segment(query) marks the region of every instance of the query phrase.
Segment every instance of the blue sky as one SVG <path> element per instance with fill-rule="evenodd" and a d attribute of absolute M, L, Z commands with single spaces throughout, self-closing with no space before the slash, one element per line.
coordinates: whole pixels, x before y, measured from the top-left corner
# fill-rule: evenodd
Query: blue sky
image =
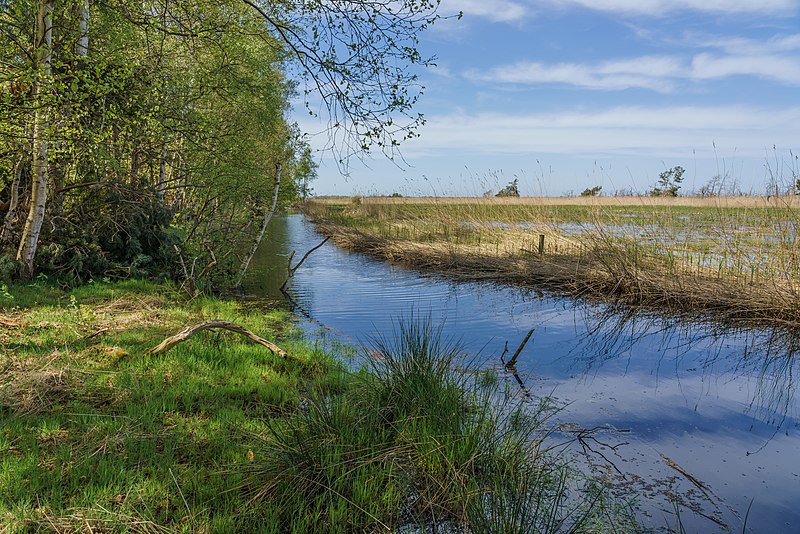
<path fill-rule="evenodd" d="M 442 0 L 442 15 L 463 11 L 463 19 L 440 22 L 423 36 L 422 52 L 437 56 L 437 66 L 420 74 L 426 89 L 417 109 L 427 118 L 420 137 L 402 145 L 403 161 L 390 162 L 381 156 L 350 164 L 349 176 L 343 176 L 330 153 L 319 152 L 319 179 L 313 184 L 317 194 L 479 195 L 490 189 L 495 191 L 516 177 L 523 194 L 558 196 L 600 184 L 607 195 L 623 189 L 646 190 L 663 170 L 678 165 L 685 167 L 684 190 L 698 189 L 716 175 L 745 192 L 764 193 L 770 175 L 787 184 L 800 167 L 796 157 L 800 148 L 800 0 Z M 325 146 L 324 135 L 310 140 L 316 149 Z M 309 131 L 320 129 L 304 118 L 300 126 Z"/>

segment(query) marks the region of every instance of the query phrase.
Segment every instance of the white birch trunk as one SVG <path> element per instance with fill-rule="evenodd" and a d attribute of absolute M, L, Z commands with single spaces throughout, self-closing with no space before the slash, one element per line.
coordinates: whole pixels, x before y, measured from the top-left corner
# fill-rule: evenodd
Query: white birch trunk
<path fill-rule="evenodd" d="M 164 194 L 166 179 L 166 171 L 167 161 L 166 163 L 167 156 L 166 149 L 162 149 L 160 160 L 159 171 L 159 178 L 156 191 L 158 199 L 162 202 L 164 201 Z"/>
<path fill-rule="evenodd" d="M 235 287 L 239 288 L 246 273 L 250 263 L 258 248 L 263 238 L 266 228 L 274 213 L 276 208 L 280 184 L 281 179 L 282 167 L 281 163 L 276 163 L 276 172 L 272 202 L 269 211 L 265 214 L 260 231 L 256 237 L 252 246 L 248 254 L 242 264 L 241 268 Z"/>
<path fill-rule="evenodd" d="M 54 0 L 40 0 L 36 29 L 36 49 L 38 77 L 34 90 L 34 101 L 38 104 L 34 119 L 33 136 L 32 189 L 30 207 L 17 254 L 17 260 L 22 262 L 25 270 L 24 275 L 28 277 L 33 276 L 33 264 L 38 244 L 39 237 L 45 214 L 47 190 L 49 147 L 48 141 L 49 131 L 49 94 L 51 83 L 52 29 L 52 17 Z"/>
<path fill-rule="evenodd" d="M 79 29 L 79 39 L 77 47 L 77 54 L 82 57 L 88 57 L 89 37 L 90 7 L 89 0 L 83 0 L 81 11 L 81 17 Z"/>

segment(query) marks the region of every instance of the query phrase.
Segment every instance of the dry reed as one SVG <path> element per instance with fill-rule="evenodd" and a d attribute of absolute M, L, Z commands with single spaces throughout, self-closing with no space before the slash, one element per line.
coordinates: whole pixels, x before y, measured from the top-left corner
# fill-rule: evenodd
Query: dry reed
<path fill-rule="evenodd" d="M 795 197 L 718 197 L 710 199 L 686 198 L 673 199 L 604 197 L 584 199 L 472 199 L 362 198 L 345 205 L 341 200 L 325 199 L 307 204 L 305 210 L 323 234 L 331 237 L 338 246 L 388 261 L 465 280 L 486 280 L 551 291 L 591 300 L 642 307 L 674 315 L 691 316 L 725 323 L 800 326 L 800 299 L 792 277 L 798 266 L 798 250 L 794 237 L 795 205 L 800 206 Z M 704 208 L 713 222 L 708 253 L 694 251 L 696 236 L 684 228 L 679 232 L 659 220 L 659 212 L 645 215 L 655 221 L 645 233 L 638 226 L 621 233 L 608 230 L 617 223 L 606 212 L 584 226 L 579 235 L 566 236 L 535 207 L 546 205 L 571 206 L 690 206 Z M 479 217 L 471 218 L 465 210 L 453 214 L 452 205 L 486 206 L 531 206 L 527 226 Z M 746 210 L 741 218 L 757 212 L 764 219 L 759 224 L 767 229 L 773 227 L 772 249 L 761 244 L 762 234 L 753 237 L 728 219 L 733 210 Z M 412 206 L 439 205 L 429 212 L 393 212 L 386 206 Z M 540 233 L 548 235 L 544 255 L 538 254 L 536 242 Z M 642 233 L 656 242 L 644 246 Z"/>

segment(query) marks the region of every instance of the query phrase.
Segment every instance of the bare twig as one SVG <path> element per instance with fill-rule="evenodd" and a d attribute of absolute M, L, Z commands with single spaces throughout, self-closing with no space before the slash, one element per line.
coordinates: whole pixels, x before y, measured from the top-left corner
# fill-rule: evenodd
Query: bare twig
<path fill-rule="evenodd" d="M 197 278 L 201 279 L 206 276 L 211 269 L 216 266 L 217 262 L 216 256 L 211 248 L 206 244 L 204 244 L 206 249 L 209 254 L 211 258 L 210 262 L 206 265 Z"/>
<path fill-rule="evenodd" d="M 298 263 L 293 268 L 291 263 L 296 251 L 292 251 L 289 257 L 287 267 L 287 277 L 286 279 L 280 288 L 280 291 L 285 294 L 288 281 L 293 277 L 295 273 L 308 257 L 316 250 L 323 246 L 330 238 L 328 235 L 324 240 L 306 252 Z"/>
<path fill-rule="evenodd" d="M 172 478 L 184 504 L 189 515 L 189 517 L 193 524 L 194 519 L 187 501 L 174 474 L 170 467 L 168 470 Z"/>

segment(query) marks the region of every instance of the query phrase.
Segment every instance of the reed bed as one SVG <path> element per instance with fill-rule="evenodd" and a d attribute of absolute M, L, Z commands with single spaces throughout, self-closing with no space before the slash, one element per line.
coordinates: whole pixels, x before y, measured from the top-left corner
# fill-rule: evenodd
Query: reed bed
<path fill-rule="evenodd" d="M 640 197 L 485 199 L 384 198 L 314 199 L 303 208 L 321 231 L 344 248 L 421 269 L 444 273 L 461 279 L 505 282 L 597 300 L 645 307 L 680 315 L 702 316 L 715 321 L 800 326 L 800 305 L 797 282 L 800 271 L 800 204 L 794 196 L 767 197 L 665 198 Z M 540 251 L 539 238 L 544 235 L 544 248 Z"/>

